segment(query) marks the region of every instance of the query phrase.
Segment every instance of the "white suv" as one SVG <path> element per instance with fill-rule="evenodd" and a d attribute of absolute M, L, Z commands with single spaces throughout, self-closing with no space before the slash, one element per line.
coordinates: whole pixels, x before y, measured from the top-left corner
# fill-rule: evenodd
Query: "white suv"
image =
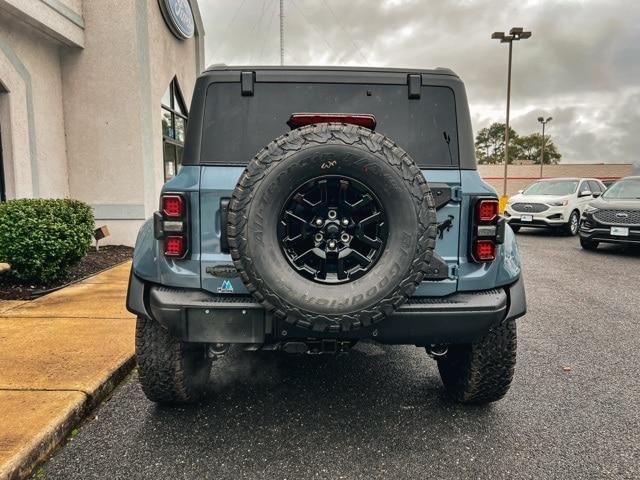
<path fill-rule="evenodd" d="M 505 209 L 505 216 L 513 231 L 516 232 L 522 227 L 560 228 L 566 235 L 577 235 L 581 214 L 588 204 L 595 198 L 599 197 L 606 188 L 600 180 L 589 178 L 555 178 L 542 180 L 535 182 L 509 199 Z"/>

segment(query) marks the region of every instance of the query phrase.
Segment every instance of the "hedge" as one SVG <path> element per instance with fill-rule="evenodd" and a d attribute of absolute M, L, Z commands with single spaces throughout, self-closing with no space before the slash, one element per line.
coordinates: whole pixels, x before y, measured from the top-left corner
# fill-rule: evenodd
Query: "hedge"
<path fill-rule="evenodd" d="M 19 199 L 0 203 L 0 261 L 11 264 L 11 275 L 20 280 L 38 283 L 44 283 L 60 279 L 65 276 L 70 267 L 78 263 L 85 255 L 90 245 L 94 226 L 93 212 L 90 206 L 80 201 L 68 199 Z"/>

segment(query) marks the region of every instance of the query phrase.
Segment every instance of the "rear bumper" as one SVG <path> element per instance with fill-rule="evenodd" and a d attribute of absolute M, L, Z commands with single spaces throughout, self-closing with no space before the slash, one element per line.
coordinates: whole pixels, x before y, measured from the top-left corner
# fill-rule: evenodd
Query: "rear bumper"
<path fill-rule="evenodd" d="M 167 328 L 170 333 L 181 340 L 193 342 L 253 344 L 273 343 L 285 340 L 315 338 L 343 339 L 347 340 L 372 339 L 382 343 L 424 345 L 445 343 L 449 344 L 470 342 L 485 334 L 495 325 L 507 319 L 513 319 L 523 316 L 527 311 L 523 277 L 507 287 L 475 292 L 461 292 L 445 297 L 412 297 L 388 318 L 376 324 L 353 331 L 317 332 L 297 327 L 281 319 L 275 318 L 251 297 L 227 295 L 216 295 L 202 291 L 146 284 L 132 273 L 127 300 L 127 308 L 136 315 L 154 318 Z"/>

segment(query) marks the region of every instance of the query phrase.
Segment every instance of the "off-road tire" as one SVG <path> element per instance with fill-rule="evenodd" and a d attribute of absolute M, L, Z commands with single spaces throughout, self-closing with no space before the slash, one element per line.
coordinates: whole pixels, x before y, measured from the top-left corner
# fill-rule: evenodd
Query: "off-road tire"
<path fill-rule="evenodd" d="M 582 248 L 586 250 L 593 251 L 597 250 L 599 243 L 598 241 L 589 240 L 581 237 L 580 240 L 580 244 Z"/>
<path fill-rule="evenodd" d="M 409 155 L 389 138 L 358 126 L 335 123 L 325 123 L 299 128 L 274 140 L 251 160 L 238 182 L 230 202 L 227 228 L 231 257 L 247 289 L 269 312 L 295 326 L 319 332 L 334 332 L 355 330 L 378 322 L 392 313 L 411 295 L 422 280 L 435 248 L 437 229 L 434 201 L 424 176 Z M 293 192 L 298 184 L 312 177 L 317 173 L 349 176 L 373 189 L 382 189 L 384 194 L 377 197 L 393 211 L 386 214 L 390 221 L 388 243 L 377 264 L 364 276 L 345 285 L 320 286 L 301 276 L 288 264 L 276 243 L 275 224 L 279 223 L 275 211 L 280 209 L 285 196 Z M 394 221 L 412 225 L 402 230 L 392 228 Z M 396 205 L 392 199 L 402 199 L 402 205 Z M 390 274 L 390 266 L 396 269 Z"/>
<path fill-rule="evenodd" d="M 136 354 L 139 378 L 143 391 L 149 400 L 162 404 L 171 404 L 192 403 L 202 398 L 210 373 L 212 360 L 208 358 L 205 344 L 190 343 L 182 342 L 170 335 L 168 331 L 155 320 L 138 317 L 136 327 Z"/>
<path fill-rule="evenodd" d="M 575 210 L 571 212 L 569 220 L 566 224 L 561 227 L 563 234 L 567 236 L 574 236 L 578 234 L 579 228 L 580 216 L 579 211 Z M 577 220 L 575 231 L 572 230 L 573 220 L 575 216 Z"/>
<path fill-rule="evenodd" d="M 499 400 L 507 393 L 513 377 L 516 360 L 517 337 L 515 319 L 504 322 L 497 326 L 481 339 L 473 344 L 451 346 L 445 356 L 438 358 L 438 368 L 447 393 L 456 401 L 469 404 L 483 404 Z"/>

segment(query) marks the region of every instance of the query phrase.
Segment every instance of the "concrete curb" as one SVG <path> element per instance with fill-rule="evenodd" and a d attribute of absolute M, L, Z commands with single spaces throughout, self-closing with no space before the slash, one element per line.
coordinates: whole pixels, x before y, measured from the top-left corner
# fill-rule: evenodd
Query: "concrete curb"
<path fill-rule="evenodd" d="M 49 425 L 39 438 L 34 439 L 25 451 L 0 468 L 0 480 L 21 480 L 31 475 L 36 467 L 50 456 L 61 443 L 63 443 L 74 427 L 78 426 L 84 418 L 104 400 L 127 375 L 134 368 L 136 358 L 132 355 L 111 371 L 95 391 L 90 394 L 86 392 L 78 392 L 84 394 L 84 400 L 63 417 L 57 420 L 54 425 Z"/>

